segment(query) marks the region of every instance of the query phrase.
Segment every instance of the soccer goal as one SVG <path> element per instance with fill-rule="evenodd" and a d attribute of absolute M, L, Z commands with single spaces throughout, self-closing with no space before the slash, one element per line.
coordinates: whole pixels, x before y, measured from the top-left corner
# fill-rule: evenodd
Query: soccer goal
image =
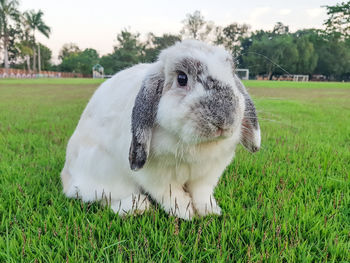
<path fill-rule="evenodd" d="M 301 82 L 309 81 L 309 75 L 293 75 L 293 81 L 303 81 Z"/>
<path fill-rule="evenodd" d="M 249 78 L 249 69 L 236 69 L 235 72 L 240 79 L 244 80 L 248 80 Z"/>
<path fill-rule="evenodd" d="M 92 67 L 92 72 L 93 78 L 104 78 L 104 68 L 99 64 L 97 64 Z"/>

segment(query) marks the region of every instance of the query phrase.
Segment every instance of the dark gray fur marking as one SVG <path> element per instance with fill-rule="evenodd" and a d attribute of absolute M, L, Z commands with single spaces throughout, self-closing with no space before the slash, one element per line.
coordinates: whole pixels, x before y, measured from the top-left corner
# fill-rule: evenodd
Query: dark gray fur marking
<path fill-rule="evenodd" d="M 210 77 L 198 76 L 198 82 L 200 82 L 204 88 L 210 95 L 200 98 L 198 102 L 192 107 L 192 111 L 196 117 L 195 119 L 198 124 L 198 128 L 202 134 L 202 135 L 210 137 L 214 133 L 220 128 L 224 130 L 229 129 L 233 124 L 235 119 L 234 115 L 236 111 L 237 103 L 237 99 L 232 89 L 230 86 Z"/>
<path fill-rule="evenodd" d="M 163 89 L 164 83 L 164 77 L 158 73 L 150 76 L 145 79 L 141 88 L 136 98 L 132 113 L 131 124 L 132 139 L 129 154 L 129 158 L 130 168 L 133 170 L 137 170 L 143 167 L 146 162 L 149 153 L 150 143 L 152 135 L 152 128 L 153 128 L 159 103 Z"/>
<path fill-rule="evenodd" d="M 218 92 L 222 91 L 220 90 L 231 89 L 231 87 L 215 79 L 210 76 L 198 75 L 197 77 L 197 81 L 202 84 L 203 88 L 206 90 L 215 90 Z"/>
<path fill-rule="evenodd" d="M 184 71 L 190 75 L 195 76 L 200 75 L 206 72 L 207 72 L 207 66 L 205 65 L 200 61 L 196 59 L 190 58 L 183 58 L 183 59 L 176 63 L 175 66 L 176 70 L 183 71 Z"/>
<path fill-rule="evenodd" d="M 238 77 L 234 74 L 234 79 L 237 87 L 239 91 L 243 94 L 245 101 L 245 110 L 243 119 L 242 123 L 241 142 L 249 151 L 254 152 L 258 151 L 259 147 L 252 142 L 256 141 L 254 140 L 254 136 L 255 134 L 253 130 L 258 130 L 259 128 L 258 120 L 255 106 L 244 86 Z"/>
<path fill-rule="evenodd" d="M 243 95 L 245 99 L 245 111 L 244 118 L 246 118 L 251 124 L 255 129 L 258 129 L 258 123 L 255 105 L 254 104 L 251 98 L 245 88 L 243 84 L 236 75 L 234 75 L 234 79 L 237 87 L 238 89 Z"/>

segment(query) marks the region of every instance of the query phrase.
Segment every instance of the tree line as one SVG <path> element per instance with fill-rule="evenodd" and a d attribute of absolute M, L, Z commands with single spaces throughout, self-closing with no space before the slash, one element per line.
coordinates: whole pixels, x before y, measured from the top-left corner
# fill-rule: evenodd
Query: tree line
<path fill-rule="evenodd" d="M 27 69 L 37 71 L 50 66 L 51 50 L 43 45 L 37 42 L 35 37 L 37 31 L 47 37 L 49 37 L 51 30 L 49 26 L 47 26 L 43 20 L 43 13 L 40 9 L 39 11 L 29 10 L 22 13 L 18 10 L 19 4 L 18 0 L 0 0 L 0 34 L 3 53 L 3 66 L 8 69 L 10 66 L 17 67 L 23 64 Z"/>
<path fill-rule="evenodd" d="M 146 63 L 155 61 L 160 51 L 182 39 L 192 38 L 223 46 L 231 52 L 238 68 L 249 68 L 251 76 L 264 75 L 271 79 L 274 75 L 293 74 L 302 74 L 306 75 L 321 74 L 332 80 L 350 80 L 350 1 L 324 7 L 327 11 L 327 19 L 324 23 L 324 29 L 303 29 L 292 33 L 288 26 L 278 21 L 271 30 L 260 30 L 252 31 L 250 25 L 246 24 L 232 23 L 225 26 L 220 26 L 211 21 L 206 20 L 199 11 L 187 15 L 182 22 L 183 26 L 179 34 L 165 34 L 158 36 L 149 32 L 144 39 L 138 34 L 124 28 L 117 36 L 116 44 L 110 54 L 100 56 L 96 50 L 91 48 L 81 50 L 75 43 L 68 43 L 63 46 L 59 54 L 60 63 L 56 65 L 50 64 L 52 53 L 48 47 L 36 41 L 35 34 L 39 32 L 49 38 L 50 28 L 43 22 L 43 12 L 31 10 L 21 14 L 18 10 L 18 0 L 0 0 L 0 24 L 2 45 L 4 57 L 3 62 L 4 67 L 24 68 L 34 70 L 49 70 L 90 74 L 92 66 L 98 63 L 103 66 L 106 74 L 111 74 L 138 63 Z"/>

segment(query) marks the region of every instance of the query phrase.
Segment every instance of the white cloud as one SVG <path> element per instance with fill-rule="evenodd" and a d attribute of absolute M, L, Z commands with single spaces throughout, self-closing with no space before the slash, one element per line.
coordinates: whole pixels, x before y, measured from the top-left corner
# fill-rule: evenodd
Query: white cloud
<path fill-rule="evenodd" d="M 270 20 L 272 8 L 268 7 L 257 7 L 252 10 L 248 18 L 245 22 L 251 25 L 253 30 L 256 29 L 266 29 L 271 28 L 273 24 Z"/>
<path fill-rule="evenodd" d="M 291 9 L 289 9 L 283 8 L 285 9 L 281 9 L 277 12 L 281 15 L 287 15 L 291 13 Z"/>
<path fill-rule="evenodd" d="M 320 17 L 325 11 L 323 8 L 314 8 L 310 9 L 307 9 L 306 12 L 309 17 L 314 18 Z"/>
<path fill-rule="evenodd" d="M 206 9 L 201 9 L 200 11 L 202 16 L 203 15 L 204 17 L 208 17 L 209 15 L 209 11 Z"/>
<path fill-rule="evenodd" d="M 268 13 L 271 9 L 270 7 L 257 7 L 259 8 L 254 8 L 251 13 L 249 17 L 249 20 L 252 21 L 256 21 L 262 16 Z"/>

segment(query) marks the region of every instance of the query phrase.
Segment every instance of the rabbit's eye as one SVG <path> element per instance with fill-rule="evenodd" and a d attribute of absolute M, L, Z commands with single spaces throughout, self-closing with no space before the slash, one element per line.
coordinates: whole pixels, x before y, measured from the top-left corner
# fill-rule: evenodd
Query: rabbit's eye
<path fill-rule="evenodd" d="M 188 79 L 187 75 L 183 72 L 179 72 L 178 75 L 177 80 L 180 86 L 186 86 L 187 84 Z"/>

